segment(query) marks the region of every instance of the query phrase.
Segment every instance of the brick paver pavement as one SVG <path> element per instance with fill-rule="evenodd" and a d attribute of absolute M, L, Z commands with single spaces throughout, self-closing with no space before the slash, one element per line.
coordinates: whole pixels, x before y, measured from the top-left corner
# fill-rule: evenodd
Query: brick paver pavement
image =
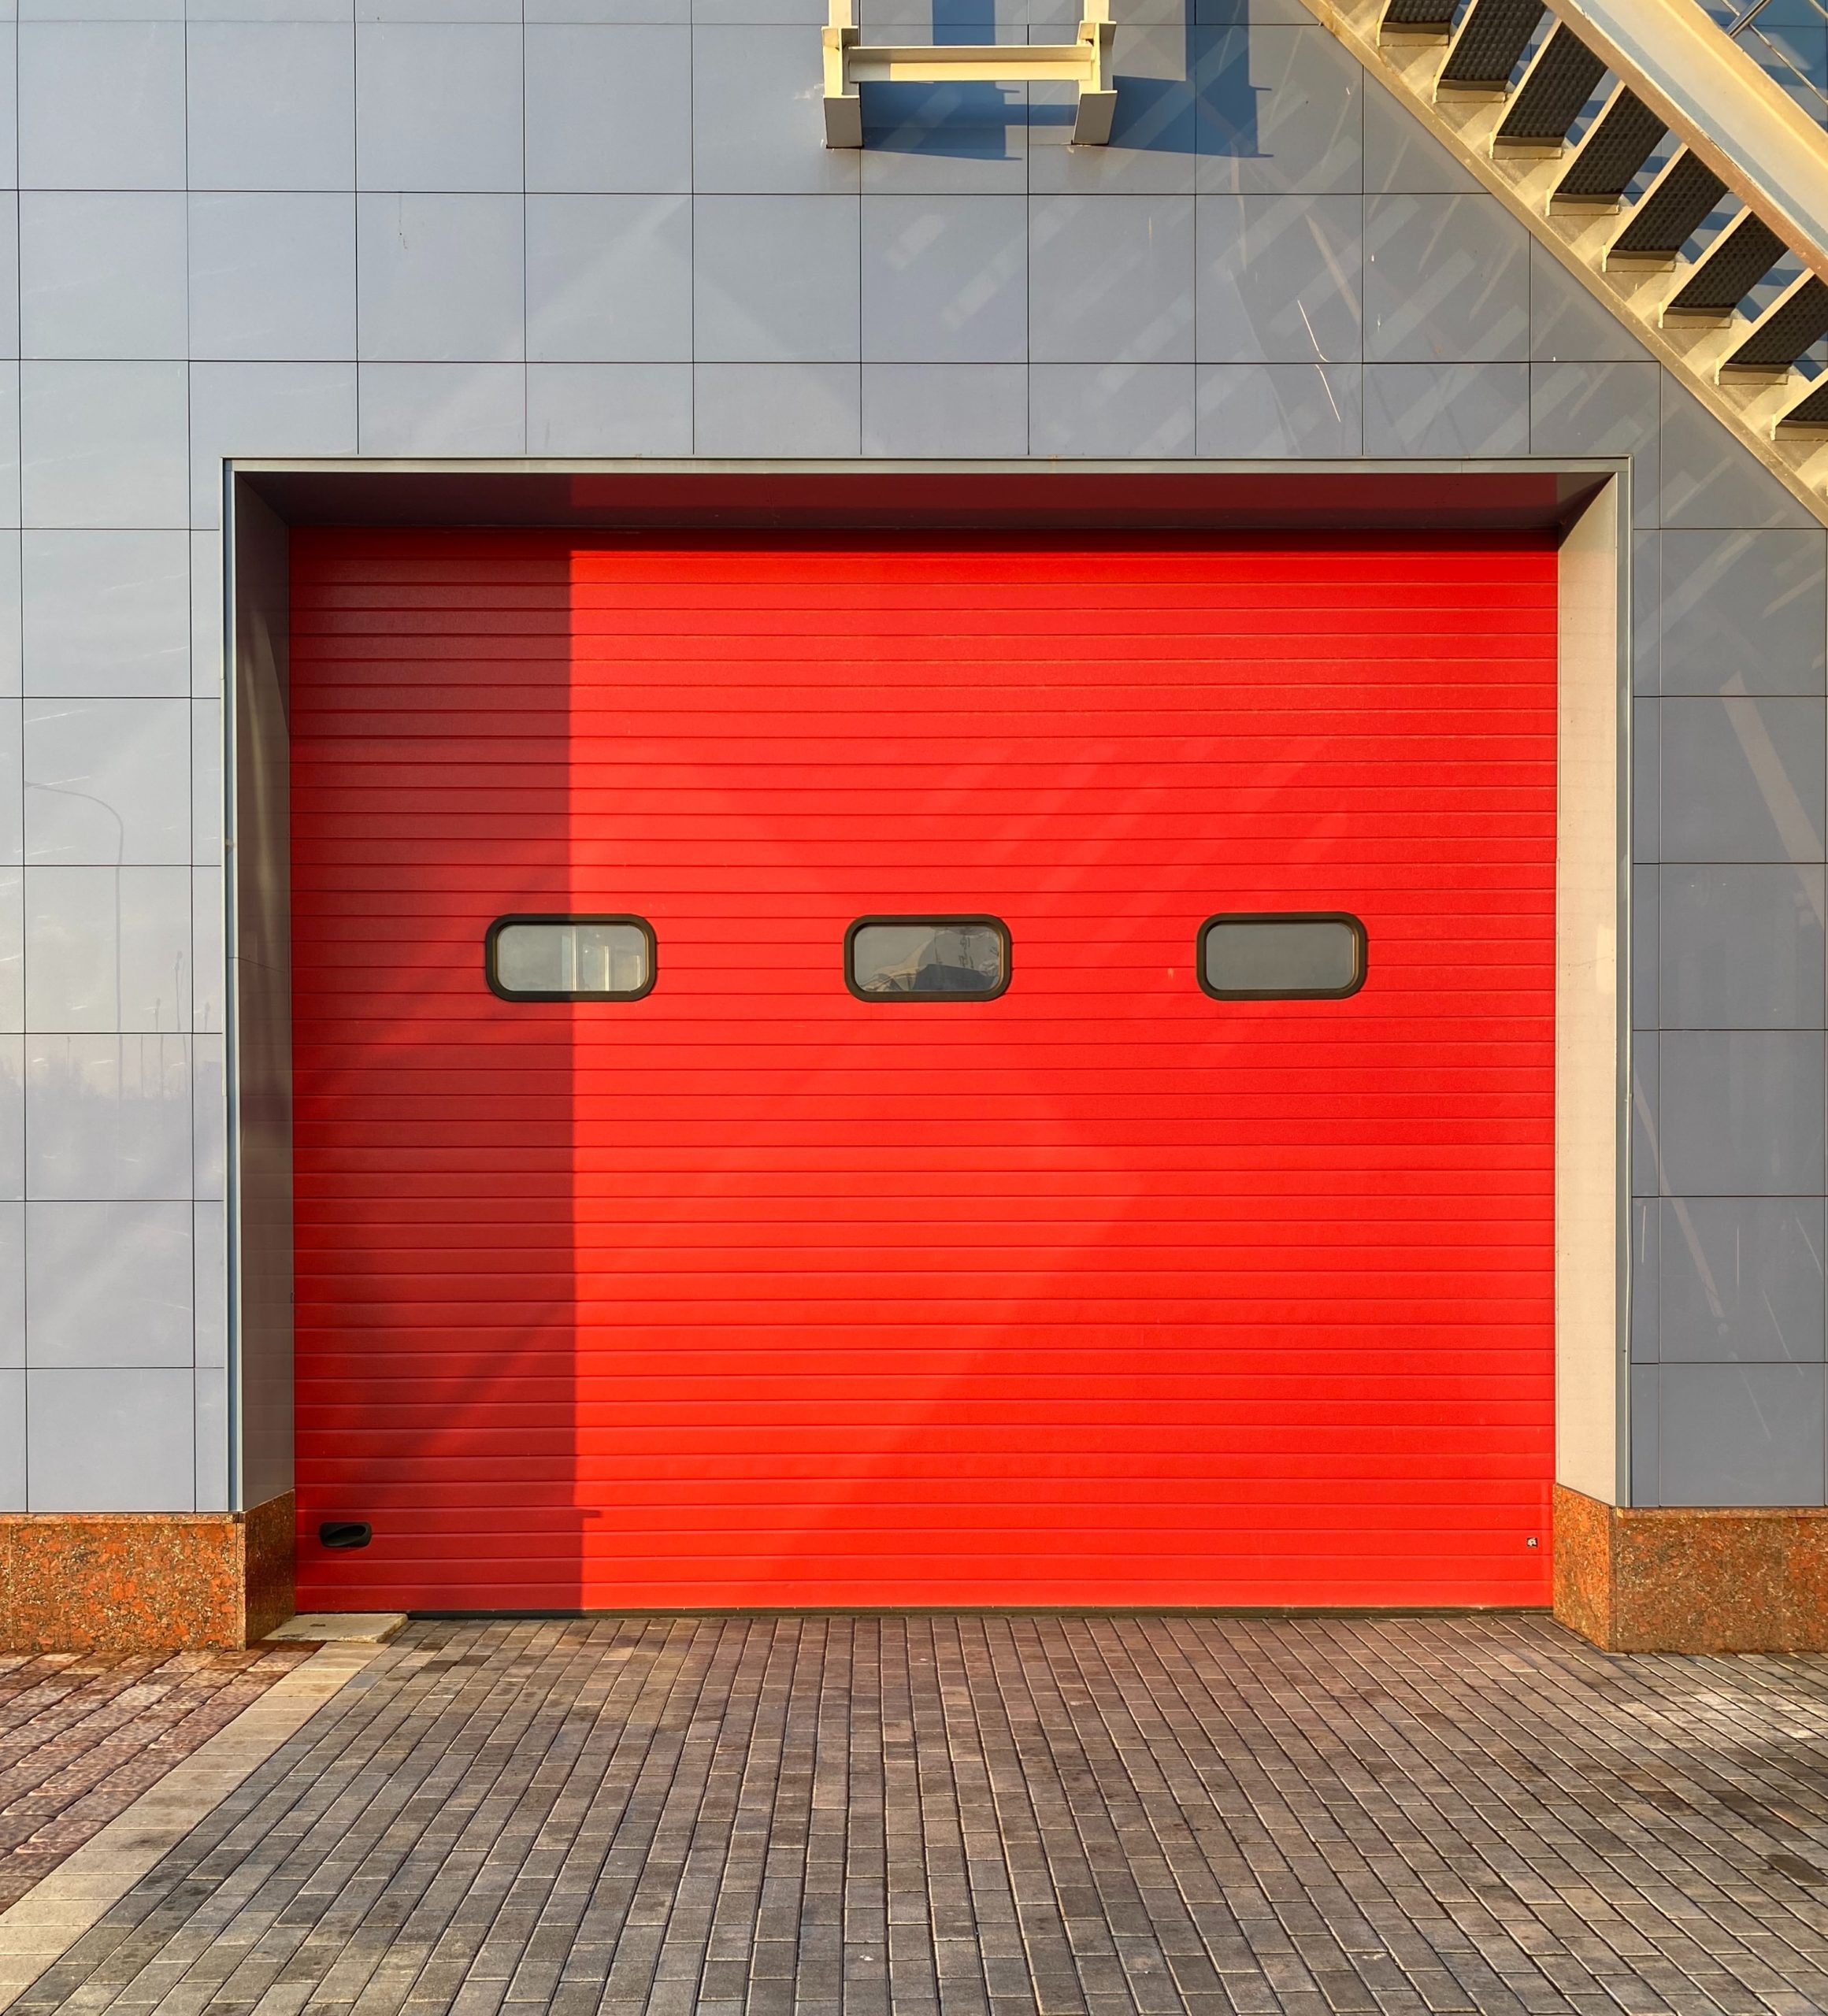
<path fill-rule="evenodd" d="M 1828 2011 L 1828 1660 L 1603 1656 L 1538 1617 L 1342 1619 L 965 1614 L 415 1624 L 135 1888 L 16 2007 L 270 2016 L 557 2016 L 978 2012 L 1654 2012 Z"/>
<path fill-rule="evenodd" d="M 195 1652 L 168 1655 L 0 1654 L 0 1910 L 3 1910 L 310 1654 L 310 1647 L 287 1645 L 243 1652 Z"/>

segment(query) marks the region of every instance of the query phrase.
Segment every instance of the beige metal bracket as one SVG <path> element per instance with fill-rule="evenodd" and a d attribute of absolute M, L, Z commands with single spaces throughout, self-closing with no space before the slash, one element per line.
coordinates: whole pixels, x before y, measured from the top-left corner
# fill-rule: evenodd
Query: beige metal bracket
<path fill-rule="evenodd" d="M 860 147 L 863 141 L 858 84 L 878 82 L 1065 82 L 1077 85 L 1078 94 L 1072 139 L 1075 144 L 1103 145 L 1110 138 L 1116 98 L 1110 72 L 1113 31 L 1109 0 L 1082 0 L 1084 11 L 1075 42 L 1059 43 L 865 44 L 855 20 L 855 0 L 830 0 L 830 24 L 823 30 L 825 142 L 828 147 Z"/>

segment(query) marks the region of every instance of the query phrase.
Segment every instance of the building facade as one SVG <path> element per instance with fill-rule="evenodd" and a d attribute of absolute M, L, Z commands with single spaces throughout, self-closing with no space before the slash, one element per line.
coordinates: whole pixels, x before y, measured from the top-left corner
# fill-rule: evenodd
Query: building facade
<path fill-rule="evenodd" d="M 1630 935 L 1619 961 L 1630 1004 L 1629 1314 L 1617 1384 L 1626 1455 L 1591 1504 L 1666 1514 L 1654 1546 L 1790 1581 L 1746 1630 L 1756 1640 L 1816 1569 L 1828 1496 L 1824 1114 L 1828 1101 L 1828 532 L 1297 0 L 1189 0 L 1122 11 L 1110 143 L 1070 146 L 1070 109 L 1044 87 L 867 86 L 862 150 L 825 146 L 816 0 L 25 0 L 0 32 L 9 124 L 0 435 L 0 1563 L 20 1643 L 171 1630 L 184 1606 L 232 1636 L 250 1574 L 255 1625 L 284 1604 L 290 1511 L 265 1539 L 235 1517 L 279 1501 L 284 1455 L 244 1460 L 252 1384 L 236 1367 L 247 1266 L 232 1254 L 230 1195 L 252 1109 L 231 1085 L 228 917 L 226 680 L 238 645 L 224 517 L 241 476 L 637 476 L 642 461 L 723 475 L 972 465 L 1377 477 L 1583 469 L 1611 477 L 1629 520 Z M 1563 1516 L 1573 1620 L 1624 1642 L 1598 1597 L 1641 1528 L 1577 1507 Z M 941 37 L 1039 36 L 1055 25 L 1036 7 L 937 21 Z M 1700 1644 L 1730 1623 L 1664 1618 L 1647 1638 Z M 929 34 L 924 5 L 871 25 Z"/>

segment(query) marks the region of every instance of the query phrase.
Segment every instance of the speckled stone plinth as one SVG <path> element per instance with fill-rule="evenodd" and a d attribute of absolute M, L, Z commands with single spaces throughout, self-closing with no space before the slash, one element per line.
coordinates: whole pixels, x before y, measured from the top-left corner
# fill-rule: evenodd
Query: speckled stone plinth
<path fill-rule="evenodd" d="M 1558 1619 L 1598 1646 L 1611 1651 L 1708 1653 L 1828 1651 L 1828 1508 L 1621 1508 L 1559 1486 L 1555 1495 L 1554 1607 Z"/>
<path fill-rule="evenodd" d="M 89 1651 L 113 1652 L 241 1647 L 258 1640 L 293 1612 L 293 1498 L 289 1493 L 244 1514 L 0 1514 L 0 1649 L 14 1651 Z"/>

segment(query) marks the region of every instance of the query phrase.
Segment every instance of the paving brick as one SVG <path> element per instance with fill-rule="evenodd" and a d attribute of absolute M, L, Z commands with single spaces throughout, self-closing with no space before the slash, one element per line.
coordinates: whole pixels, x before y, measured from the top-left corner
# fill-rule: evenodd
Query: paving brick
<path fill-rule="evenodd" d="M 20 2016 L 106 2009 L 119 2016 L 1824 2016 L 1828 2003 L 1827 1661 L 1607 1658 L 1536 1617 L 1349 1619 L 925 1614 L 417 1624 L 208 1819 L 14 2007 Z M 284 1665 L 0 1660 L 0 1881 L 51 1863 L 284 1668 Z"/>

